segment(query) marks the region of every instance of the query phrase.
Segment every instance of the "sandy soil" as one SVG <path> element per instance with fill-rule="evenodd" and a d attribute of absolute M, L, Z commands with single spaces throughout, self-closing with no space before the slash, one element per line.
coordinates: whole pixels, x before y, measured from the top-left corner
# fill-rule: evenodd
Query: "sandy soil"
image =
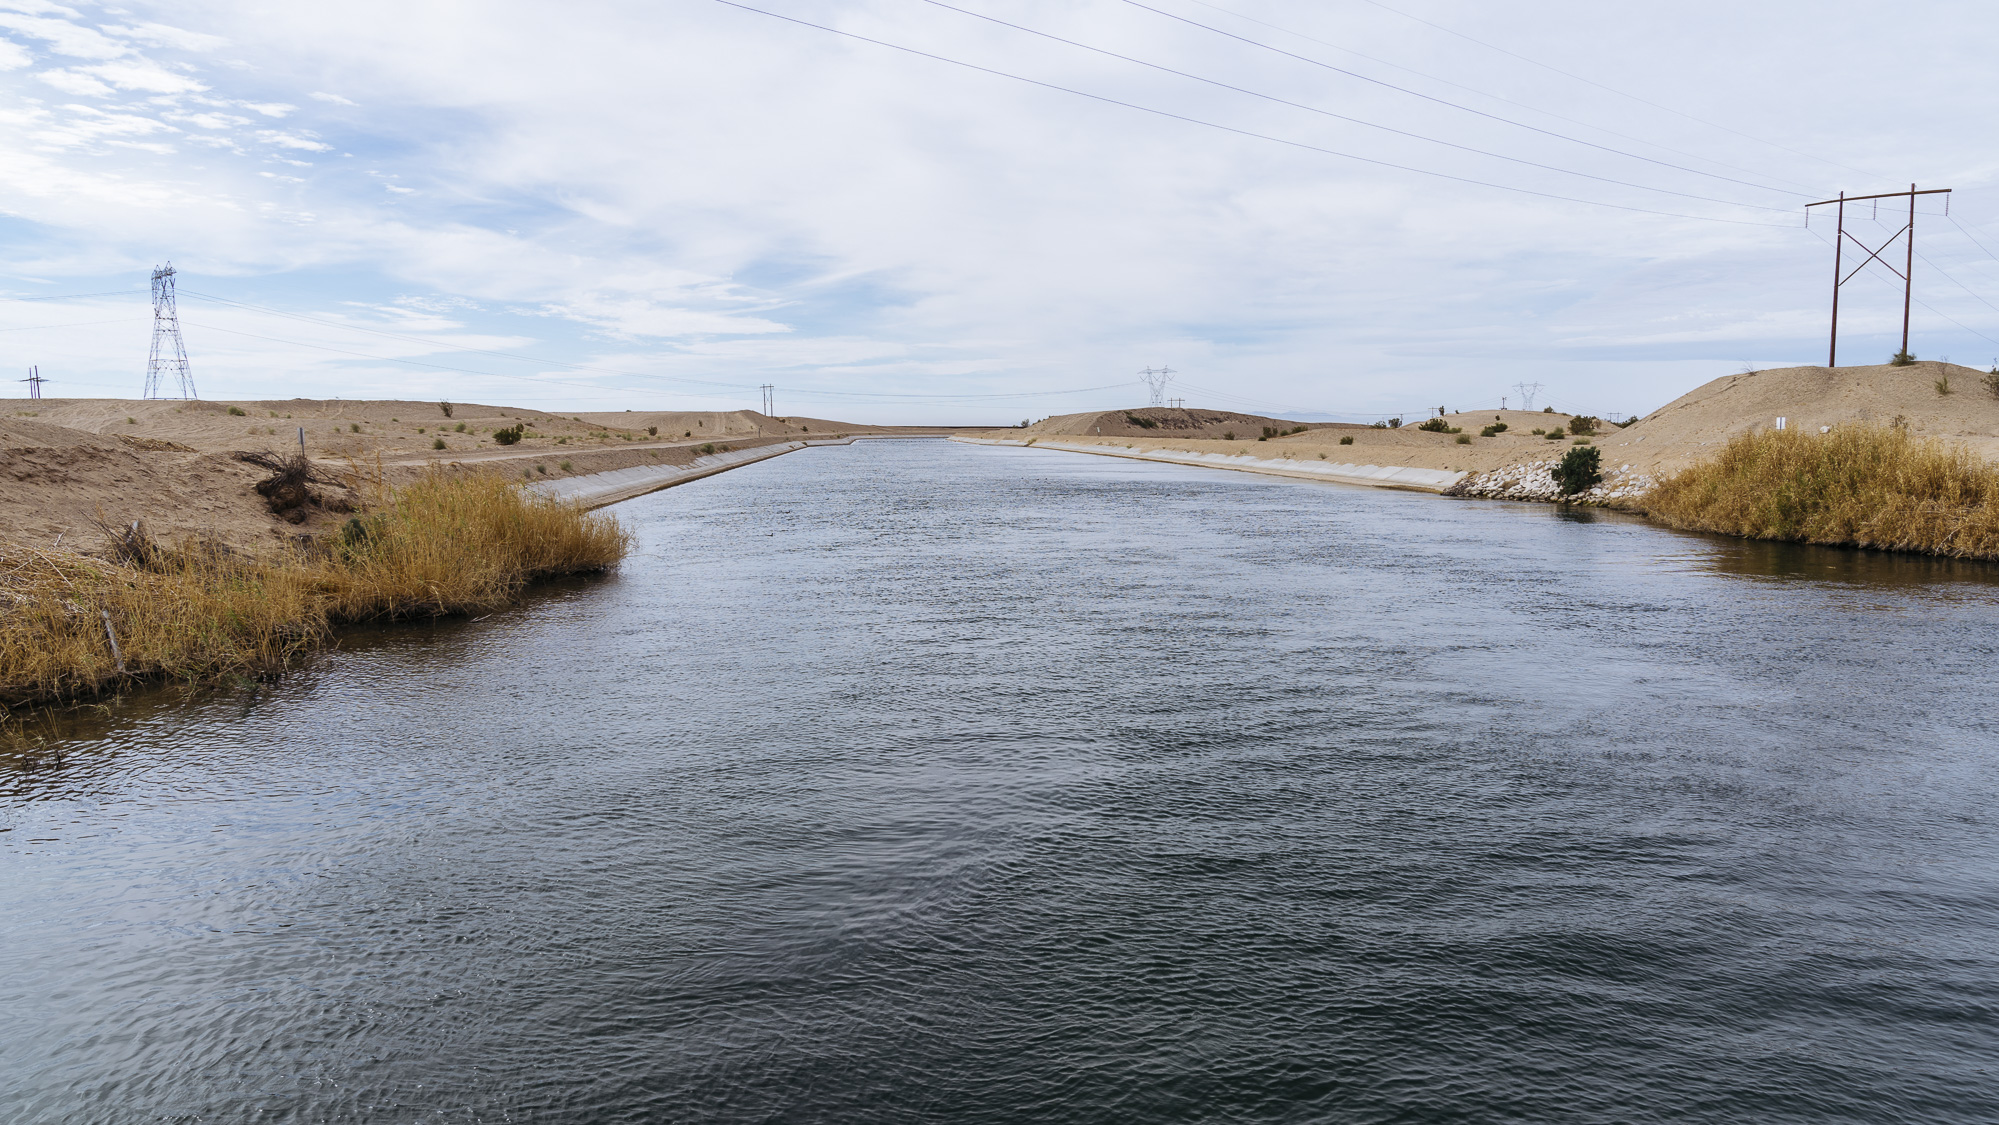
<path fill-rule="evenodd" d="M 1999 461 L 1999 399 L 1984 384 L 1985 371 L 1924 361 L 1907 367 L 1790 368 L 1718 377 L 1625 428 L 1603 423 L 1589 440 L 1604 450 L 1604 467 L 1614 474 L 1666 475 L 1706 458 L 1733 435 L 1785 419 L 1787 428 L 1811 431 L 1847 423 L 1905 423 L 1915 433 L 1961 443 L 1989 461 Z M 1132 425 L 1126 415 L 1151 416 L 1169 412 L 1144 410 L 1055 417 L 1027 428 L 983 432 L 980 436 L 1017 440 L 1059 436 L 1065 442 L 1100 442 L 1133 448 L 1236 452 L 1258 457 L 1308 459 L 1474 472 L 1554 461 L 1575 439 L 1550 440 L 1531 431 L 1570 427 L 1571 415 L 1517 410 L 1445 414 L 1445 421 L 1472 439 L 1461 445 L 1456 434 L 1422 432 L 1409 425 L 1393 430 L 1347 425 L 1313 425 L 1302 433 L 1256 441 L 1265 425 L 1286 430 L 1301 423 L 1244 415 L 1235 441 L 1222 440 L 1207 427 L 1187 435 Z M 1479 436 L 1483 426 L 1503 421 L 1509 429 L 1492 437 Z M 1938 393 L 1938 380 L 1948 380 L 1950 394 Z"/>
<path fill-rule="evenodd" d="M 455 402 L 448 417 L 437 402 L 336 400 L 208 401 L 70 399 L 0 401 L 0 541 L 46 546 L 62 535 L 63 545 L 102 546 L 97 519 L 122 527 L 137 518 L 155 535 L 173 541 L 201 533 L 242 548 L 302 534 L 322 534 L 347 516 L 316 506 L 297 524 L 273 515 L 252 486 L 268 474 L 231 456 L 238 451 L 294 452 L 303 429 L 306 451 L 324 472 L 358 481 L 377 476 L 392 483 L 437 466 L 453 471 L 502 473 L 529 479 L 557 478 L 643 464 L 684 464 L 708 444 L 738 448 L 805 437 L 871 433 L 940 433 L 942 429 L 864 426 L 807 417 L 769 418 L 754 411 L 561 413 Z M 496 443 L 492 431 L 523 422 L 529 435 L 510 447 Z"/>
<path fill-rule="evenodd" d="M 872 433 L 949 433 L 949 427 L 874 427 L 803 417 L 769 418 L 753 411 L 557 413 L 471 403 L 453 404 L 449 417 L 436 402 L 323 400 L 196 402 L 84 399 L 0 400 L 0 542 L 101 546 L 96 519 L 122 526 L 137 518 L 168 540 L 203 533 L 246 548 L 287 536 L 323 533 L 346 515 L 315 507 L 299 525 L 279 519 L 251 488 L 265 473 L 232 458 L 234 451 L 295 450 L 302 428 L 308 453 L 327 473 L 401 480 L 433 466 L 542 480 L 647 464 L 687 464 L 709 443 L 740 448 L 803 437 Z M 1611 474 L 1664 475 L 1704 458 L 1735 433 L 1777 422 L 1809 432 L 1849 422 L 1906 424 L 1916 433 L 1963 443 L 1988 460 L 1999 460 L 1999 402 L 1974 368 L 1921 363 L 1907 367 L 1795 368 L 1721 376 L 1626 428 L 1605 426 L 1593 437 Z M 1467 436 L 1338 424 L 1309 424 L 1223 411 L 1140 409 L 1058 416 L 1023 429 L 984 431 L 989 437 L 1113 443 L 1141 450 L 1163 448 L 1472 472 L 1552 462 L 1574 439 L 1548 440 L 1530 431 L 1571 425 L 1569 415 L 1516 411 L 1472 412 L 1445 416 Z M 530 435 L 514 446 L 498 445 L 493 430 L 522 423 Z M 1505 433 L 1479 437 L 1482 426 L 1505 421 Z M 1258 440 L 1266 428 L 1283 432 L 1303 425 L 1304 431 Z"/>

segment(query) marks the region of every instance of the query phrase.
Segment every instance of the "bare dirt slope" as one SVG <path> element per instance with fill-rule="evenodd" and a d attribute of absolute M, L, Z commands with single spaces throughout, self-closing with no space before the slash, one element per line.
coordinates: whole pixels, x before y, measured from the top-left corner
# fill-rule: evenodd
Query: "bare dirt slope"
<path fill-rule="evenodd" d="M 1286 432 L 1296 429 L 1333 429 L 1348 430 L 1364 428 L 1345 424 L 1304 423 L 1270 417 L 1215 410 L 1152 407 L 1135 409 L 1092 412 L 1054 416 L 1013 432 L 1017 434 L 1053 436 L 1180 438 L 1253 440 L 1271 430 Z"/>
<path fill-rule="evenodd" d="M 1983 382 L 1987 373 L 1962 366 L 1925 362 L 1904 367 L 1790 368 L 1724 376 L 1700 386 L 1626 428 L 1599 423 L 1585 440 L 1603 449 L 1603 465 L 1613 477 L 1634 474 L 1657 478 L 1709 457 L 1732 436 L 1786 418 L 1786 427 L 1811 431 L 1847 423 L 1906 424 L 1915 433 L 1962 443 L 1988 460 L 1999 461 L 1999 401 Z M 1144 428 L 1125 422 L 1122 412 L 1062 416 L 1025 429 L 990 431 L 989 437 L 1111 443 L 1136 449 L 1158 448 L 1474 472 L 1552 461 L 1577 441 L 1571 414 L 1497 410 L 1447 414 L 1442 421 L 1462 434 L 1423 432 L 1410 423 L 1396 430 L 1348 425 L 1314 425 L 1299 433 L 1258 440 L 1266 424 L 1283 431 L 1303 424 L 1241 415 L 1257 424 L 1238 426 L 1231 442 L 1203 427 L 1199 432 Z M 1508 429 L 1492 436 L 1481 436 L 1485 427 L 1498 421 Z M 1562 429 L 1559 440 L 1533 433 Z"/>
<path fill-rule="evenodd" d="M 18 418 L 0 418 L 0 541 L 29 546 L 98 546 L 105 540 L 95 521 L 121 526 L 142 519 L 151 533 L 177 540 L 196 533 L 209 533 L 231 542 L 254 542 L 299 530 L 274 516 L 252 488 L 267 473 L 225 455 L 170 448 L 161 442 L 117 438 Z"/>
<path fill-rule="evenodd" d="M 541 480 L 638 465 L 689 463 L 708 446 L 736 448 L 821 435 L 943 432 L 934 428 L 863 426 L 805 417 L 770 418 L 753 411 L 707 412 L 626 411 L 561 413 L 470 403 L 402 401 L 308 400 L 214 401 L 72 399 L 0 400 L 0 541 L 46 547 L 62 534 L 64 546 L 99 547 L 105 539 L 94 523 L 99 514 L 117 527 L 139 518 L 153 534 L 173 541 L 200 533 L 242 548 L 302 534 L 321 534 L 347 517 L 337 506 L 294 509 L 295 521 L 276 517 L 252 486 L 269 474 L 234 458 L 236 451 L 296 452 L 303 429 L 306 451 L 323 475 L 361 482 L 378 477 L 391 484 L 433 467 Z M 518 443 L 502 445 L 493 432 L 520 424 L 526 433 Z"/>
<path fill-rule="evenodd" d="M 1222 415 L 1231 420 L 1175 432 L 1162 427 L 1148 430 L 1123 420 L 1124 411 L 1048 419 L 1060 426 L 992 431 L 981 436 L 1023 441 L 1101 442 L 1140 450 L 1159 449 L 1231 453 L 1260 458 L 1327 460 L 1336 462 L 1471 471 L 1549 459 L 1568 444 L 1567 438 L 1555 442 L 1530 431 L 1565 429 L 1573 422 L 1569 415 L 1514 410 L 1463 413 L 1443 416 L 1445 424 L 1471 436 L 1470 444 L 1458 443 L 1456 434 L 1420 431 L 1410 424 L 1394 429 L 1353 424 L 1308 424 L 1288 420 L 1215 412 L 1186 412 Z M 1485 425 L 1504 421 L 1509 429 L 1491 438 L 1478 436 Z M 1107 419 L 1079 423 L 1070 419 Z M 1266 427 L 1275 432 L 1264 438 Z"/>
<path fill-rule="evenodd" d="M 1652 474 L 1675 471 L 1710 455 L 1731 437 L 1752 429 L 1773 427 L 1781 416 L 1788 428 L 1810 432 L 1847 423 L 1902 424 L 1917 434 L 1963 444 L 1988 461 L 1999 461 L 1999 400 L 1983 383 L 1986 372 L 1957 365 L 1923 362 L 1907 366 L 1797 367 L 1726 376 L 1707 382 L 1603 442 L 1606 460 Z M 1940 393 L 1938 383 L 1946 380 L 1950 393 Z"/>

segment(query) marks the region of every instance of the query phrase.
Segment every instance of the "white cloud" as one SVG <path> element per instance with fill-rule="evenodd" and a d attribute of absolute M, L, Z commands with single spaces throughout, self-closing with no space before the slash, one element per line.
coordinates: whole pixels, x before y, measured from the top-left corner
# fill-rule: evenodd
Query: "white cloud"
<path fill-rule="evenodd" d="M 93 60 L 104 60 L 118 58 L 131 54 L 130 48 L 107 37 L 98 31 L 66 20 L 0 12 L 0 26 L 48 43 L 52 52 L 70 57 Z"/>
<path fill-rule="evenodd" d="M 41 72 L 38 76 L 41 81 L 65 93 L 77 96 L 109 97 L 115 92 L 112 87 L 92 76 L 74 71 L 57 69 Z"/>
<path fill-rule="evenodd" d="M 256 137 L 268 144 L 284 148 L 303 151 L 329 151 L 331 146 L 308 137 L 276 130 L 257 130 Z"/>
<path fill-rule="evenodd" d="M 692 309 L 637 299 L 584 295 L 575 300 L 543 305 L 540 311 L 545 315 L 562 317 L 595 326 L 619 337 L 686 337 L 724 335 L 756 335 L 790 332 L 790 328 L 782 323 L 758 317 Z"/>
<path fill-rule="evenodd" d="M 1781 228 L 1734 227 L 1602 210 L 1417 176 L 1104 105 L 724 9 L 592 4 L 551 22 L 525 0 L 492 0 L 476 22 L 439 0 L 357 0 L 342 7 L 203 8 L 184 39 L 125 15 L 111 29 L 46 3 L 2 26 L 74 61 L 47 77 L 0 73 L 0 208 L 64 247 L 61 267 L 16 255 L 19 270 L 64 277 L 72 262 L 124 263 L 168 227 L 202 247 L 214 272 L 338 277 L 336 295 L 375 303 L 415 290 L 533 314 L 530 329 L 689 375 L 783 372 L 786 383 L 871 390 L 1008 390 L 1099 384 L 1168 361 L 1195 387 L 1328 409 L 1406 409 L 1410 400 L 1464 404 L 1521 378 L 1639 408 L 1714 353 L 1781 354 L 1821 312 L 1822 246 L 1794 226 L 1795 211 L 1731 211 Z M 1974 228 L 1999 216 L 1999 165 L 1961 144 L 1999 109 L 1999 93 L 1960 81 L 1981 66 L 1972 36 L 1946 34 L 1979 10 L 1948 2 L 1883 31 L 1857 0 L 1815 12 L 1794 54 L 1768 51 L 1803 0 L 1659 10 L 1552 0 L 1505 6 L 1431 0 L 1425 16 L 1798 150 L 1883 169 L 1871 178 L 1604 94 L 1369 7 L 1259 6 L 1258 16 L 1579 119 L 1814 192 L 1913 178 L 1958 186 L 1953 215 Z M 1525 188 L 1683 213 L 1721 208 L 1476 157 L 1189 83 L 897 0 L 793 0 L 785 10 L 997 68 L 1298 142 Z M 1626 159 L 1415 100 L 1119 5 L 1014 0 L 1008 18 L 1306 103 L 1533 160 L 1662 187 L 1791 207 L 1798 199 Z M 1809 59 L 1839 53 L 1923 60 L 1893 92 L 1848 88 Z M 1679 164 L 1688 158 L 1402 73 L 1425 91 Z M 326 106 L 343 106 L 339 136 L 380 179 L 338 162 L 295 184 L 277 162 L 332 149 L 307 128 Z M 49 85 L 89 99 L 155 94 L 183 137 L 129 105 L 43 109 L 25 95 Z M 1924 251 L 1982 291 L 1969 245 L 1939 220 Z M 1993 337 L 1999 323 L 1944 280 L 1917 294 Z M 209 51 L 227 41 L 231 57 L 177 70 L 163 50 Z M 1931 320 L 1957 341 L 1933 349 L 1971 355 L 1976 338 Z M 365 108 L 325 88 L 368 91 Z M 1300 52 L 1353 61 L 1298 39 Z"/>
<path fill-rule="evenodd" d="M 243 126 L 251 123 L 250 119 L 228 114 L 214 113 L 201 113 L 188 115 L 172 115 L 173 120 L 192 124 L 202 128 L 220 130 Z"/>
<path fill-rule="evenodd" d="M 194 52 L 212 51 L 228 44 L 228 40 L 217 36 L 194 32 L 157 23 L 123 26 L 117 25 L 105 26 L 105 31 L 152 46 L 159 46 Z"/>
<path fill-rule="evenodd" d="M 26 49 L 8 39 L 0 39 L 0 71 L 14 70 L 26 67 L 32 64 L 32 56 Z"/>
<path fill-rule="evenodd" d="M 162 94 L 191 93 L 205 91 L 208 87 L 184 75 L 175 73 L 147 60 L 132 60 L 101 64 L 80 69 L 122 89 Z"/>

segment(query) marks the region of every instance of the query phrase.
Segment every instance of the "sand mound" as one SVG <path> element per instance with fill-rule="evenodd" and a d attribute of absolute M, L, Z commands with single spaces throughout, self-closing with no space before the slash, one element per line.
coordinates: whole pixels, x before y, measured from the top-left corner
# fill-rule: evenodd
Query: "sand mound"
<path fill-rule="evenodd" d="M 1296 430 L 1338 429 L 1349 430 L 1362 428 L 1345 424 L 1305 423 L 1278 418 L 1213 410 L 1151 407 L 1139 409 L 1092 412 L 1055 416 L 1011 433 L 1033 436 L 1084 436 L 1255 440 L 1269 430 L 1288 432 Z"/>
<path fill-rule="evenodd" d="M 151 533 L 172 541 L 201 532 L 244 546 L 296 529 L 278 523 L 251 487 L 266 474 L 222 454 L 136 448 L 126 442 L 62 426 L 18 419 L 0 419 L 0 524 L 6 540 L 32 546 L 50 546 L 61 536 L 63 546 L 102 547 L 105 538 L 96 527 L 97 518 L 118 526 L 142 519 Z"/>
<path fill-rule="evenodd" d="M 1775 426 L 1782 417 L 1786 428 L 1810 433 L 1847 423 L 1902 424 L 1913 433 L 1962 444 L 1987 461 L 1999 460 L 1999 400 L 1983 384 L 1985 372 L 1957 365 L 1924 362 L 1902 367 L 1886 365 L 1842 368 L 1796 367 L 1727 376 L 1713 380 L 1671 402 L 1603 443 L 1607 462 L 1615 449 L 1617 464 L 1629 463 L 1650 471 L 1672 472 L 1712 455 L 1734 435 Z"/>

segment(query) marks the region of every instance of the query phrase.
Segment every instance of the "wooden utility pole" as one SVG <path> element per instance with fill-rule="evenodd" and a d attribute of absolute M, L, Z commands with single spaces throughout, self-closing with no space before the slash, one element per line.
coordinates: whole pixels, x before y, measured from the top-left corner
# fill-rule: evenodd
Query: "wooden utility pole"
<path fill-rule="evenodd" d="M 1843 285 L 1868 265 L 1877 261 L 1905 282 L 1904 313 L 1900 355 L 1908 355 L 1913 265 L 1913 237 L 1916 196 L 1938 194 L 1948 195 L 1952 189 L 1930 189 L 1919 191 L 1913 182 L 1909 191 L 1850 197 L 1842 192 L 1837 198 L 1808 204 L 1807 208 L 1824 205 L 1837 205 L 1835 249 L 1835 264 L 1828 366 L 1836 368 L 1839 291 Z M 1905 197 L 1909 200 L 1908 219 L 1904 227 L 1892 234 L 1877 247 L 1870 247 L 1844 228 L 1845 203 Z M 1852 271 L 1843 274 L 1843 245 L 1848 238 L 1868 254 Z M 1897 272 L 1881 255 L 1898 238 L 1905 238 L 1905 269 Z"/>

